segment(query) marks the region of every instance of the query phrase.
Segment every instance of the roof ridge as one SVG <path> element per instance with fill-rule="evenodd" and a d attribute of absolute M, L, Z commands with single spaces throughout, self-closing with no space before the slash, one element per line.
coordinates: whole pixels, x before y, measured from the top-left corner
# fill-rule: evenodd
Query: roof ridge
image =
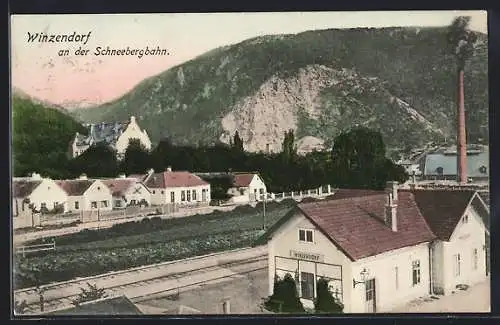
<path fill-rule="evenodd" d="M 313 204 L 321 205 L 325 205 L 329 203 L 331 204 L 340 203 L 344 203 L 348 201 L 360 201 L 363 199 L 381 196 L 385 196 L 385 193 L 381 192 L 380 194 L 363 195 L 357 196 L 347 197 L 339 199 L 335 199 L 327 200 L 329 199 L 313 202 L 309 202 L 299 203 L 298 205 L 302 206 L 303 205 L 315 205 Z"/>

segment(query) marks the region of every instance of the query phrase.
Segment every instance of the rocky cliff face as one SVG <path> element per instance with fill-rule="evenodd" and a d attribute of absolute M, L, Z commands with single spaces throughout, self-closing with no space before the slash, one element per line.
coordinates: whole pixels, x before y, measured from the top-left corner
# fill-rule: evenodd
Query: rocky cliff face
<path fill-rule="evenodd" d="M 342 69 L 338 70 L 320 65 L 312 65 L 299 69 L 297 74 L 287 79 L 283 79 L 275 75 L 261 85 L 255 93 L 243 99 L 234 106 L 233 110 L 226 114 L 222 120 L 223 134 L 219 137 L 222 142 L 229 143 L 234 133 L 238 131 L 245 144 L 245 149 L 252 152 L 269 150 L 275 152 L 281 150 L 282 139 L 285 131 L 292 130 L 297 134 L 304 135 L 299 140 L 299 152 L 305 146 L 309 145 L 313 139 L 326 140 L 321 138 L 322 130 L 317 130 L 315 137 L 299 129 L 301 119 L 308 119 L 317 125 L 323 116 L 331 116 L 330 124 L 323 126 L 329 128 L 331 133 L 335 133 L 352 125 L 342 125 L 343 115 L 339 110 L 330 110 L 325 113 L 323 94 L 330 88 L 334 88 L 340 92 L 342 97 L 355 98 L 356 93 L 368 93 L 372 96 L 380 97 L 394 107 L 393 117 L 403 119 L 408 123 L 414 124 L 414 128 L 421 128 L 438 137 L 443 137 L 443 132 L 427 120 L 407 103 L 391 94 L 378 83 L 376 78 L 363 78 L 352 70 Z M 365 121 L 359 119 L 357 124 L 369 126 L 378 120 L 374 111 L 373 116 Z M 369 114 L 370 108 L 359 101 L 357 109 L 361 116 L 361 111 Z M 402 121 L 393 121 L 398 124 Z"/>
<path fill-rule="evenodd" d="M 452 142 L 455 135 L 455 110 L 456 76 L 453 56 L 446 49 L 445 28 L 385 28 L 380 29 L 325 30 L 308 32 L 295 35 L 265 36 L 215 50 L 146 80 L 129 93 L 110 103 L 97 107 L 76 111 L 79 118 L 85 121 L 107 121 L 127 119 L 131 115 L 137 116 L 141 126 L 147 129 L 154 142 L 167 135 L 174 143 L 191 144 L 207 144 L 220 141 L 228 143 L 237 129 L 247 151 L 280 151 L 285 130 L 293 129 L 300 144 L 305 147 L 312 144 L 330 146 L 333 138 L 341 131 L 356 125 L 363 125 L 380 131 L 389 147 L 393 149 L 418 146 L 431 142 Z M 469 142 L 488 142 L 487 50 L 486 35 L 480 34 L 476 53 L 466 68 L 466 91 L 467 125 Z"/>

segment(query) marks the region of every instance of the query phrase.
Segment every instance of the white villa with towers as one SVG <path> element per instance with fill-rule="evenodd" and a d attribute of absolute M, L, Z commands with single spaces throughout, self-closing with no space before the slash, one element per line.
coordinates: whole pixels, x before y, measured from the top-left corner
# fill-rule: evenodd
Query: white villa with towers
<path fill-rule="evenodd" d="M 137 139 L 147 150 L 151 150 L 151 141 L 145 129 L 143 130 L 138 124 L 135 117 L 131 116 L 129 120 L 124 122 L 118 122 L 87 124 L 85 126 L 88 130 L 88 135 L 77 133 L 71 144 L 71 153 L 73 158 L 77 157 L 87 150 L 88 148 L 97 143 L 105 143 L 117 152 L 117 158 L 122 159 L 130 139 Z"/>

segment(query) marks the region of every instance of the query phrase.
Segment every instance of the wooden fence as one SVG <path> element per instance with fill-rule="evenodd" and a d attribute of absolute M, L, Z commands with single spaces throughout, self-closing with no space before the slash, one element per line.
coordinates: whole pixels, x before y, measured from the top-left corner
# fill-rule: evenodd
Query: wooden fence
<path fill-rule="evenodd" d="M 56 247 L 55 242 L 51 242 L 53 243 L 43 244 L 34 245 L 22 246 L 16 247 L 15 250 L 16 254 L 20 254 L 24 257 L 27 253 L 30 253 L 44 251 L 48 251 L 55 250 Z"/>
<path fill-rule="evenodd" d="M 318 188 L 298 191 L 294 191 L 277 193 L 267 193 L 267 197 L 266 200 L 269 201 L 276 200 L 280 200 L 288 198 L 298 199 L 299 200 L 306 197 L 321 197 L 330 195 L 334 193 L 334 187 L 330 185 L 324 185 Z M 262 200 L 264 195 L 261 195 L 261 200 Z"/>
<path fill-rule="evenodd" d="M 144 217 L 152 215 L 169 214 L 175 213 L 179 211 L 179 205 L 165 205 L 163 206 L 137 207 L 129 207 L 117 210 L 101 211 L 100 210 L 84 211 L 73 213 L 69 213 L 50 215 L 39 215 L 39 223 L 35 226 L 41 226 L 53 224 L 65 224 L 75 222 L 80 222 L 84 223 L 89 222 L 106 221 L 138 217 L 142 216 Z"/>

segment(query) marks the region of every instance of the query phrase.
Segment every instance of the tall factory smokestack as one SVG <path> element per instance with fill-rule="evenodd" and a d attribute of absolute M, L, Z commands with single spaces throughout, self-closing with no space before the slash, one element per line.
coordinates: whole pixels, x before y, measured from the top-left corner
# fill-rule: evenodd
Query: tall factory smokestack
<path fill-rule="evenodd" d="M 467 184 L 467 155 L 466 132 L 466 126 L 464 100 L 464 72 L 461 68 L 458 73 L 459 73 L 458 106 L 458 110 L 457 115 L 458 119 L 457 132 L 457 181 L 461 184 Z"/>

